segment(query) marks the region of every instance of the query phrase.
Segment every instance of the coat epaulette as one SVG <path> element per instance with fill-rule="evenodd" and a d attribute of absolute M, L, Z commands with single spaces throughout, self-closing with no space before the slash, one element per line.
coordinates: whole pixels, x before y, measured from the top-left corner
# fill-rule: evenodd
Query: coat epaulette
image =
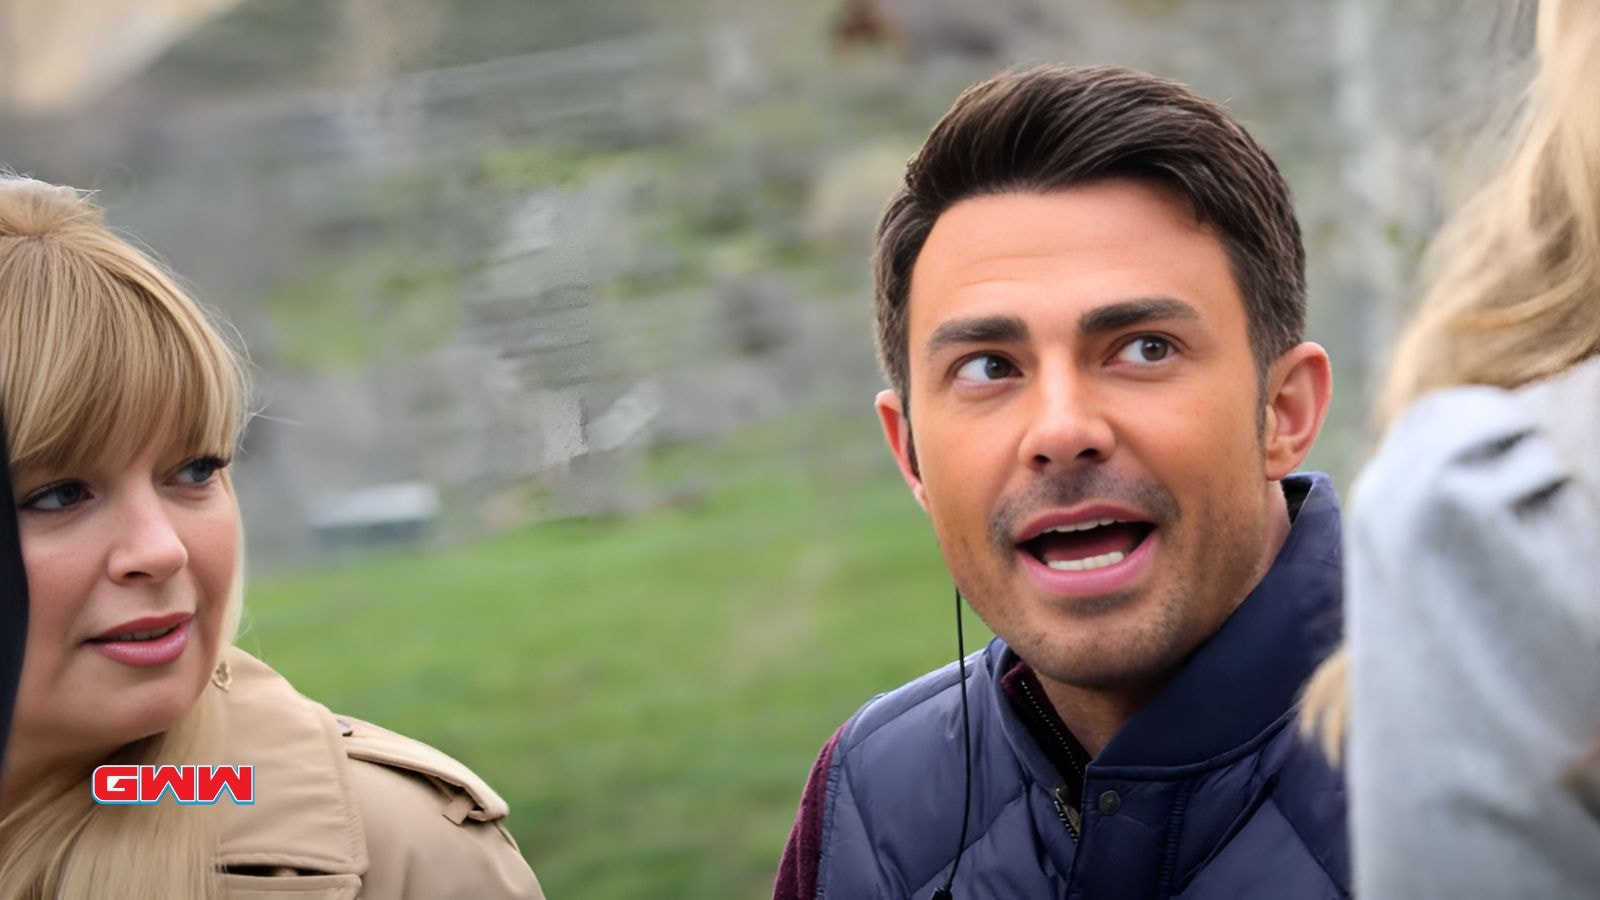
<path fill-rule="evenodd" d="M 458 825 L 467 820 L 490 822 L 505 818 L 510 807 L 486 782 L 461 762 L 430 746 L 363 721 L 346 716 L 337 716 L 336 720 L 343 736 L 343 745 L 349 758 L 420 776 L 431 782 L 453 801 L 447 805 L 444 815 Z"/>

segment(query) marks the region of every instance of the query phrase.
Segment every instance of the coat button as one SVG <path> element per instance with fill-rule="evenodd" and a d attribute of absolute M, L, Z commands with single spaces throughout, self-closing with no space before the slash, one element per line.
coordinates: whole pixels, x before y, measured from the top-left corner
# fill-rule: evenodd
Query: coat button
<path fill-rule="evenodd" d="M 1117 792 L 1113 790 L 1107 790 L 1100 795 L 1098 799 L 1098 807 L 1101 813 L 1107 815 L 1113 815 L 1121 808 L 1121 799 Z"/>

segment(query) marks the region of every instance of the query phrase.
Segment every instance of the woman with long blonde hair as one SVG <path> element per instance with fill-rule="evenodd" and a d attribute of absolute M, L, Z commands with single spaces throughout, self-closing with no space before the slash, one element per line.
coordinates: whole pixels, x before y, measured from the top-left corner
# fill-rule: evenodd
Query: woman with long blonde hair
<path fill-rule="evenodd" d="M 1431 283 L 1400 345 L 1379 402 L 1386 440 L 1357 483 L 1347 539 L 1347 648 L 1326 664 L 1306 690 L 1304 722 L 1335 758 L 1346 751 L 1356 895 L 1365 898 L 1593 897 L 1600 889 L 1600 786 L 1591 750 L 1600 731 L 1600 359 L 1600 23 L 1600 4 L 1590 0 L 1547 0 L 1537 9 L 1537 68 L 1508 159 L 1443 229 L 1430 252 Z"/>
<path fill-rule="evenodd" d="M 242 579 L 239 520 L 228 467 L 247 417 L 247 387 L 241 360 L 170 274 L 108 229 L 98 208 L 71 189 L 0 174 L 0 409 L 4 409 L 30 618 L 12 731 L 0 775 L 0 898 L 213 898 L 291 894 L 304 897 L 539 897 L 538 884 L 500 823 L 506 804 L 465 767 L 430 748 L 356 720 L 335 716 L 231 644 L 240 619 Z M 213 805 L 180 805 L 172 795 L 133 805 L 99 804 L 90 789 L 98 765 L 251 765 L 256 792 L 249 805 L 227 796 Z"/>

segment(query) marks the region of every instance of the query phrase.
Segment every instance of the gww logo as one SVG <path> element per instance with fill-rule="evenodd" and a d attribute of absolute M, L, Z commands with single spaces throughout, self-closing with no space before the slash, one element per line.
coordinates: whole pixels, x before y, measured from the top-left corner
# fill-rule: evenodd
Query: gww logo
<path fill-rule="evenodd" d="M 179 804 L 215 804 L 225 791 L 234 804 L 254 804 L 253 766 L 163 765 L 101 765 L 94 770 L 92 781 L 93 800 L 102 804 L 155 804 L 167 793 Z"/>

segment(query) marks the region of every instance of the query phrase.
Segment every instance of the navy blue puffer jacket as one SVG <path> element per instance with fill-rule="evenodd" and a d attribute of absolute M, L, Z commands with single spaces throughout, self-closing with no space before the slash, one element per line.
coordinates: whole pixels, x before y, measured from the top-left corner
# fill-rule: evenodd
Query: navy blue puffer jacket
<path fill-rule="evenodd" d="M 956 900 L 1043 898 L 1098 900 L 1318 900 L 1350 896 L 1343 785 L 1315 748 L 1301 742 L 1293 728 L 1297 695 L 1305 680 L 1337 640 L 1340 591 L 1340 524 L 1336 498 L 1325 475 L 1299 475 L 1285 482 L 1286 494 L 1304 496 L 1287 541 L 1266 577 L 1218 632 L 1196 651 L 1175 679 L 1121 729 L 1086 769 L 1081 820 L 1075 828 L 1056 799 L 1063 781 L 1013 707 L 1000 681 L 1018 659 L 998 638 L 969 659 L 968 674 L 975 753 L 971 827 L 953 893 Z M 963 761 L 958 668 L 953 664 L 870 702 L 840 730 L 828 767 L 816 885 L 817 898 L 928 897 L 944 880 L 953 860 L 962 814 Z"/>

